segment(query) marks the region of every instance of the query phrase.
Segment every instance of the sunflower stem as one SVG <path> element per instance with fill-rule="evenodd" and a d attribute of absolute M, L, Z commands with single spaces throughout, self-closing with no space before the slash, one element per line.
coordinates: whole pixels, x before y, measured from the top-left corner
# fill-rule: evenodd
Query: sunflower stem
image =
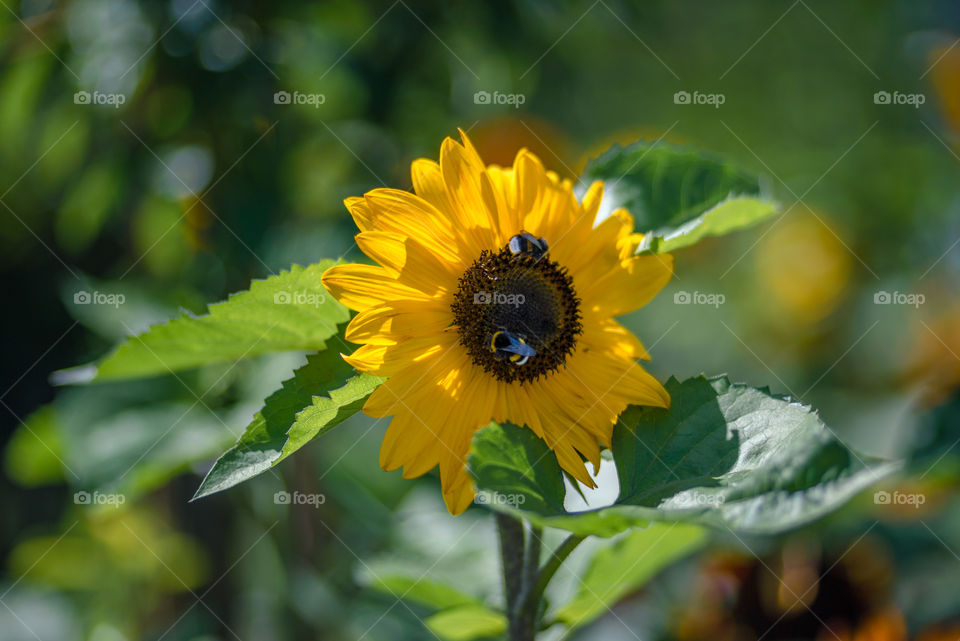
<path fill-rule="evenodd" d="M 529 621 L 529 625 L 534 626 L 536 622 L 545 589 L 556 572 L 570 554 L 586 537 L 571 534 L 556 548 L 542 568 L 535 575 L 525 588 L 516 607 L 517 615 L 525 622 Z M 537 528 L 537 535 L 542 533 Z"/>
<path fill-rule="evenodd" d="M 523 586 L 524 563 L 524 531 L 522 521 L 502 513 L 496 512 L 495 517 L 499 535 L 504 583 L 505 604 L 508 617 L 508 629 L 510 641 L 533 641 L 532 628 L 529 635 L 524 636 L 524 632 L 516 615 L 519 601 Z"/>
<path fill-rule="evenodd" d="M 542 543 L 542 528 L 541 528 L 530 523 L 528 533 L 525 557 L 525 563 L 523 579 L 522 593 L 525 594 L 532 590 L 537 578 L 540 562 Z"/>
<path fill-rule="evenodd" d="M 538 577 L 542 543 L 542 528 L 528 524 L 528 529 L 521 588 L 514 603 L 511 604 L 509 611 L 511 641 L 534 641 L 540 606 L 539 600 L 528 603 L 527 597 L 535 587 Z"/>

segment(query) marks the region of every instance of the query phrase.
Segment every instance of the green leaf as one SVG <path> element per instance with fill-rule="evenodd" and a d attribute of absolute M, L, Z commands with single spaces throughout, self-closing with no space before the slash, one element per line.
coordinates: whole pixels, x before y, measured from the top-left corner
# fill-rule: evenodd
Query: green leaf
<path fill-rule="evenodd" d="M 752 197 L 732 197 L 718 204 L 701 215 L 675 228 L 665 232 L 647 234 L 639 248 L 640 252 L 669 253 L 694 244 L 708 236 L 719 236 L 751 226 L 769 218 L 777 213 L 777 205 L 770 201 Z"/>
<path fill-rule="evenodd" d="M 482 638 L 500 637 L 506 632 L 507 622 L 503 614 L 498 613 L 481 606 L 472 605 L 448 609 L 428 617 L 425 621 L 428 628 L 437 636 L 446 641 L 469 641 Z"/>
<path fill-rule="evenodd" d="M 469 459 L 469 469 L 478 482 L 478 486 L 487 492 L 479 495 L 477 501 L 518 506 L 525 510 L 543 514 L 552 514 L 563 510 L 564 488 L 563 478 L 556 458 L 541 439 L 534 434 L 532 430 L 509 424 L 502 425 L 492 423 L 478 431 L 474 438 Z"/>
<path fill-rule="evenodd" d="M 61 390 L 54 401 L 31 414 L 13 434 L 6 452 L 6 471 L 15 481 L 29 486 L 46 484 L 59 479 L 80 490 L 123 494 L 130 501 L 165 484 L 171 479 L 221 452 L 232 440 L 224 426 L 227 415 L 209 410 L 192 398 L 168 398 L 169 390 L 181 387 L 179 382 L 170 380 L 157 385 L 142 381 Z"/>
<path fill-rule="evenodd" d="M 951 453 L 957 454 L 954 448 L 957 442 L 960 419 L 960 388 L 941 404 L 920 416 L 917 426 L 912 426 L 909 445 L 911 462 L 920 465 L 923 472 L 927 472 L 932 464 L 938 463 Z"/>
<path fill-rule="evenodd" d="M 559 609 L 552 618 L 572 628 L 582 626 L 605 612 L 623 597 L 642 586 L 663 568 L 700 547 L 706 542 L 706 531 L 699 526 L 680 524 L 654 524 L 647 528 L 634 531 L 597 551 L 580 583 L 580 588 L 574 599 Z"/>
<path fill-rule="evenodd" d="M 636 219 L 638 230 L 645 232 L 676 227 L 704 213 L 732 195 L 760 195 L 759 180 L 725 159 L 696 150 L 663 143 L 639 141 L 625 147 L 616 144 L 597 158 L 589 162 L 584 173 L 584 181 L 603 180 L 606 184 L 605 201 L 612 202 L 614 206 L 627 208 Z"/>
<path fill-rule="evenodd" d="M 639 250 L 651 253 L 666 253 L 692 245 L 708 236 L 720 236 L 761 222 L 778 212 L 776 204 L 761 197 L 760 180 L 722 158 L 691 149 L 663 143 L 653 144 L 641 141 L 625 147 L 616 145 L 589 163 L 583 177 L 585 181 L 602 180 L 606 183 L 605 203 L 614 207 L 624 207 L 634 215 L 638 230 L 647 234 Z"/>
<path fill-rule="evenodd" d="M 867 462 L 840 443 L 811 408 L 761 389 L 731 384 L 725 377 L 710 379 L 700 376 L 681 383 L 672 378 L 665 384 L 673 402 L 669 410 L 632 406 L 623 413 L 614 432 L 613 453 L 620 482 L 620 496 L 613 506 L 572 514 L 559 509 L 551 514 L 523 506 L 493 505 L 497 509 L 526 517 L 540 525 L 565 529 L 578 534 L 607 536 L 653 521 L 698 523 L 755 534 L 775 533 L 795 528 L 827 515 L 860 492 L 901 467 L 899 462 Z M 496 489 L 518 482 L 500 478 Z M 478 476 L 478 487 L 489 490 L 484 479 Z M 513 475 L 526 475 L 520 468 Z"/>
<path fill-rule="evenodd" d="M 25 420 L 13 433 L 7 445 L 4 455 L 5 470 L 10 478 L 22 486 L 29 487 L 57 484 L 64 482 L 65 471 L 61 462 L 66 455 L 60 432 L 56 423 L 56 410 L 50 405 L 42 407 L 29 416 Z"/>
<path fill-rule="evenodd" d="M 268 279 L 252 281 L 250 291 L 234 294 L 226 301 L 211 305 L 207 315 L 196 317 L 185 313 L 163 324 L 157 325 L 137 336 L 130 337 L 97 365 L 95 377 L 97 381 L 142 377 L 168 373 L 216 362 L 230 362 L 273 351 L 294 350 L 312 351 L 322 349 L 326 341 L 337 333 L 338 325 L 350 319 L 348 310 L 327 293 L 321 282 L 321 275 L 336 262 L 325 260 L 305 268 L 297 265 Z"/>
<path fill-rule="evenodd" d="M 386 379 L 357 372 L 342 386 L 329 392 L 328 396 L 314 396 L 311 404 L 298 413 L 295 421 L 288 431 L 278 462 L 296 451 L 318 436 L 328 431 L 360 410 L 368 397 Z"/>
<path fill-rule="evenodd" d="M 372 576 L 369 587 L 392 597 L 415 603 L 437 610 L 442 610 L 466 606 L 482 606 L 480 601 L 446 584 L 425 578 L 416 578 L 409 576 L 397 574 Z"/>
<path fill-rule="evenodd" d="M 295 371 L 293 377 L 282 384 L 281 388 L 267 398 L 263 409 L 258 413 L 234 446 L 225 452 L 215 463 L 196 492 L 194 500 L 229 488 L 269 469 L 314 438 L 332 429 L 360 410 L 364 402 L 383 379 L 356 372 L 342 358 L 336 349 L 330 349 L 307 357 L 307 363 Z"/>

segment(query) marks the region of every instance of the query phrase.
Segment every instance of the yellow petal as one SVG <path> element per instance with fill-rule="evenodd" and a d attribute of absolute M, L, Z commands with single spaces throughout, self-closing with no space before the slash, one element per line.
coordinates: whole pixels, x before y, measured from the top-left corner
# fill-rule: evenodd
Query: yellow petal
<path fill-rule="evenodd" d="M 387 345 L 395 344 L 407 338 L 439 334 L 449 327 L 452 321 L 449 305 L 439 300 L 431 302 L 398 300 L 381 306 L 371 308 L 359 313 L 351 320 L 346 329 L 345 338 L 352 343 Z"/>
<path fill-rule="evenodd" d="M 456 264 L 464 265 L 464 261 L 457 252 L 457 241 L 450 218 L 435 208 L 431 203 L 416 195 L 402 190 L 386 188 L 377 188 L 365 194 L 366 207 L 369 211 L 369 225 L 360 227 L 361 231 L 378 231 L 395 232 L 412 238 L 425 247 L 428 247 L 444 260 Z M 354 209 L 363 210 L 354 204 Z"/>
<path fill-rule="evenodd" d="M 485 169 L 476 154 L 470 152 L 451 138 L 446 138 L 441 148 L 440 166 L 444 183 L 451 202 L 453 217 L 460 232 L 468 242 L 471 249 L 477 254 L 484 249 L 495 249 L 496 245 L 493 225 L 495 212 L 490 211 L 482 195 L 480 176 Z"/>
<path fill-rule="evenodd" d="M 323 285 L 339 302 L 356 311 L 362 311 L 400 299 L 431 301 L 433 296 L 399 282 L 382 267 L 356 264 L 331 266 L 322 276 Z"/>
<path fill-rule="evenodd" d="M 635 256 L 620 262 L 618 266 L 602 277 L 588 284 L 578 280 L 577 285 L 582 288 L 581 293 L 585 308 L 590 311 L 610 316 L 620 315 L 637 309 L 648 303 L 667 283 L 673 275 L 673 257 L 668 254 L 650 254 Z"/>
<path fill-rule="evenodd" d="M 414 367 L 435 357 L 446 347 L 435 335 L 429 335 L 408 339 L 394 345 L 372 344 L 363 345 L 348 356 L 343 356 L 344 360 L 359 371 L 379 376 L 391 376 L 406 369 Z"/>
<path fill-rule="evenodd" d="M 432 248 L 428 250 L 416 240 L 396 232 L 368 231 L 356 235 L 356 242 L 361 251 L 384 267 L 401 282 L 426 293 L 439 296 L 456 287 L 461 271 L 460 266 L 443 259 Z"/>

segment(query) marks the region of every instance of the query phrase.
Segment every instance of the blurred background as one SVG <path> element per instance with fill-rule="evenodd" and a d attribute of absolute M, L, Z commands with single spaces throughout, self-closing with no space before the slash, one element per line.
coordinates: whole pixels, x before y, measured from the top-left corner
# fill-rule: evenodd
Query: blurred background
<path fill-rule="evenodd" d="M 960 535 L 957 386 L 960 382 L 960 5 L 950 1 L 869 0 L 517 2 L 270 2 L 87 0 L 0 0 L 0 258 L 4 287 L 0 502 L 0 638 L 12 640 L 433 639 L 421 622 L 428 611 L 393 597 L 383 577 L 445 578 L 494 603 L 498 598 L 495 532 L 479 507 L 456 519 L 447 516 L 433 478 L 412 482 L 378 470 L 377 451 L 385 427 L 358 415 L 273 471 L 222 494 L 188 503 L 211 460 L 234 441 L 263 401 L 302 360 L 302 354 L 282 355 L 131 383 L 57 388 L 50 373 L 99 358 L 121 338 L 187 309 L 194 312 L 280 269 L 329 257 L 360 259 L 342 199 L 382 185 L 410 188 L 410 160 L 436 156 L 443 137 L 465 128 L 487 161 L 506 165 L 523 146 L 570 179 L 609 144 L 642 138 L 688 144 L 729 156 L 762 176 L 785 213 L 760 227 L 699 245 L 677 256 L 677 277 L 652 304 L 625 319 L 652 351 L 651 371 L 659 377 L 725 373 L 812 404 L 846 443 L 869 456 L 910 458 L 910 474 L 886 490 L 923 499 L 896 506 L 862 497 L 822 523 L 774 540 L 731 540 L 716 534 L 708 549 L 669 569 L 573 638 L 636 639 L 957 639 L 960 635 Z M 553 599 L 575 590 L 583 547 L 559 576 Z M 275 491 L 322 494 L 323 505 L 276 505 Z M 95 506 L 94 491 L 115 498 Z"/>

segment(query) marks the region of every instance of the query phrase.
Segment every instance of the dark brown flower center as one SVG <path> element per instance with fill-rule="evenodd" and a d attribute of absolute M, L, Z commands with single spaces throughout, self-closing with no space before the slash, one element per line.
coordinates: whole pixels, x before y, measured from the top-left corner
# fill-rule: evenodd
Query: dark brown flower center
<path fill-rule="evenodd" d="M 573 351 L 582 329 L 579 302 L 567 271 L 544 255 L 513 251 L 507 246 L 495 253 L 485 249 L 461 277 L 452 307 L 461 345 L 465 346 L 474 363 L 503 382 L 530 381 L 559 368 Z"/>

